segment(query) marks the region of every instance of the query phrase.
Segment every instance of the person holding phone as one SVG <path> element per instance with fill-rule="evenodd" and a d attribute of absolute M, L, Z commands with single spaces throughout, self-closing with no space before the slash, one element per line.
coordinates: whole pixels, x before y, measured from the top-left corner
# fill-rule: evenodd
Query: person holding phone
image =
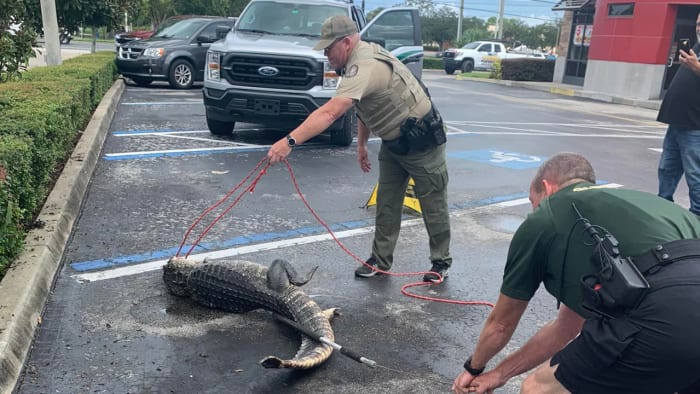
<path fill-rule="evenodd" d="M 700 51 L 700 13 L 696 21 L 696 44 L 691 49 L 689 39 L 680 40 L 679 51 L 679 59 L 680 67 L 674 77 L 664 97 L 657 117 L 658 121 L 668 124 L 666 133 L 663 143 L 663 149 L 658 167 L 658 176 L 659 184 L 658 195 L 670 201 L 674 201 L 673 197 L 681 177 L 684 173 L 689 191 L 690 211 L 700 216 L 700 62 L 697 57 Z"/>

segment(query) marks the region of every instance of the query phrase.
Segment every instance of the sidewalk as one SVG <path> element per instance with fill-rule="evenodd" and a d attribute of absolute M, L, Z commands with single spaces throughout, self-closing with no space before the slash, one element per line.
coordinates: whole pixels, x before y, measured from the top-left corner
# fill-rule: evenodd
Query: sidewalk
<path fill-rule="evenodd" d="M 44 55 L 46 49 L 43 47 L 35 47 L 34 50 L 36 57 L 34 58 L 30 58 L 28 64 L 28 69 L 39 66 L 46 66 Z M 88 53 L 90 52 L 86 50 L 76 49 L 68 49 L 61 47 L 61 57 L 62 61 L 84 54 Z"/>
<path fill-rule="evenodd" d="M 499 80 L 458 76 L 457 75 L 456 80 L 466 80 L 470 81 L 496 84 L 542 91 L 565 96 L 585 98 L 609 103 L 620 104 L 649 109 L 658 110 L 661 104 L 661 100 L 647 100 L 627 98 L 598 92 L 584 90 L 582 86 L 573 85 L 550 82 L 537 82 L 521 81 Z"/>

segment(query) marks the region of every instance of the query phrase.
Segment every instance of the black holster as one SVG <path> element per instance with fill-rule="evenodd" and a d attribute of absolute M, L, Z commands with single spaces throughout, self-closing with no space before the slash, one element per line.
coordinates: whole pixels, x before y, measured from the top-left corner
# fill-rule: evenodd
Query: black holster
<path fill-rule="evenodd" d="M 442 119 L 438 111 L 431 104 L 431 110 L 421 119 L 410 117 L 406 119 L 400 128 L 401 136 L 398 140 L 402 140 L 403 148 L 400 150 L 406 153 L 393 153 L 400 154 L 406 154 L 411 151 L 416 152 L 423 152 L 442 144 L 446 143 L 446 135 Z"/>

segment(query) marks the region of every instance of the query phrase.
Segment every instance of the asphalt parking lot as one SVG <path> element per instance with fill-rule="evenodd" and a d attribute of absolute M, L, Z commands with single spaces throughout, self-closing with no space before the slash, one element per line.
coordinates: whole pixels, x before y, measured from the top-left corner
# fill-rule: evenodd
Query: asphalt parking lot
<path fill-rule="evenodd" d="M 267 355 L 293 356 L 299 344 L 299 335 L 261 311 L 238 315 L 208 309 L 166 293 L 159 270 L 165 260 L 176 252 L 186 232 L 200 214 L 253 173 L 271 144 L 288 131 L 270 130 L 254 125 L 238 125 L 235 139 L 214 138 L 207 132 L 200 90 L 178 91 L 155 84 L 152 88 L 127 87 L 120 101 L 64 258 L 63 263 L 18 389 L 18 393 L 126 393 L 163 392 L 186 393 L 446 393 L 474 345 L 490 307 L 420 300 L 403 295 L 400 289 L 423 275 L 356 279 L 352 274 L 358 259 L 368 258 L 372 238 L 373 208 L 364 208 L 376 182 L 378 140 L 369 144 L 375 169 L 368 175 L 359 171 L 354 147 L 333 147 L 323 135 L 294 151 L 289 160 L 294 179 L 284 165 L 273 166 L 207 234 L 192 253 L 193 258 L 242 259 L 268 265 L 275 258 L 287 259 L 301 272 L 320 267 L 304 290 L 323 308 L 339 307 L 342 313 L 333 323 L 337 342 L 379 363 L 374 370 L 337 354 L 319 368 L 303 372 L 263 369 L 257 362 Z M 655 111 L 556 96 L 547 93 L 461 81 L 436 73 L 427 73 L 425 80 L 448 126 L 449 195 L 452 225 L 454 265 L 444 285 L 410 288 L 414 294 L 456 301 L 496 301 L 509 238 L 530 209 L 527 199 L 528 182 L 543 159 L 559 151 L 578 151 L 591 159 L 602 182 L 654 192 L 656 168 L 664 127 L 654 121 Z M 394 272 L 417 272 L 429 269 L 427 238 L 420 219 L 407 213 L 395 257 Z M 506 351 L 513 351 L 555 314 L 556 301 L 541 290 L 534 298 Z M 521 379 L 517 377 L 497 392 L 516 393 Z M 687 191 L 679 190 L 678 203 L 687 205 Z M 198 235 L 216 214 L 192 232 Z M 330 227 L 339 242 L 332 240 L 324 225 Z"/>

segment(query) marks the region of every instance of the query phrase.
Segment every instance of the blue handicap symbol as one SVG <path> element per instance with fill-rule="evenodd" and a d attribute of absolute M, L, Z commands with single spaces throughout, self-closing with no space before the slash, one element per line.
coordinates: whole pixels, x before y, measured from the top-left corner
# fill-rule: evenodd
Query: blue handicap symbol
<path fill-rule="evenodd" d="M 493 149 L 482 150 L 455 152 L 448 153 L 448 157 L 452 157 L 467 160 L 483 163 L 499 167 L 514 169 L 524 169 L 538 167 L 541 165 L 545 158 L 537 156 L 530 155 Z"/>

